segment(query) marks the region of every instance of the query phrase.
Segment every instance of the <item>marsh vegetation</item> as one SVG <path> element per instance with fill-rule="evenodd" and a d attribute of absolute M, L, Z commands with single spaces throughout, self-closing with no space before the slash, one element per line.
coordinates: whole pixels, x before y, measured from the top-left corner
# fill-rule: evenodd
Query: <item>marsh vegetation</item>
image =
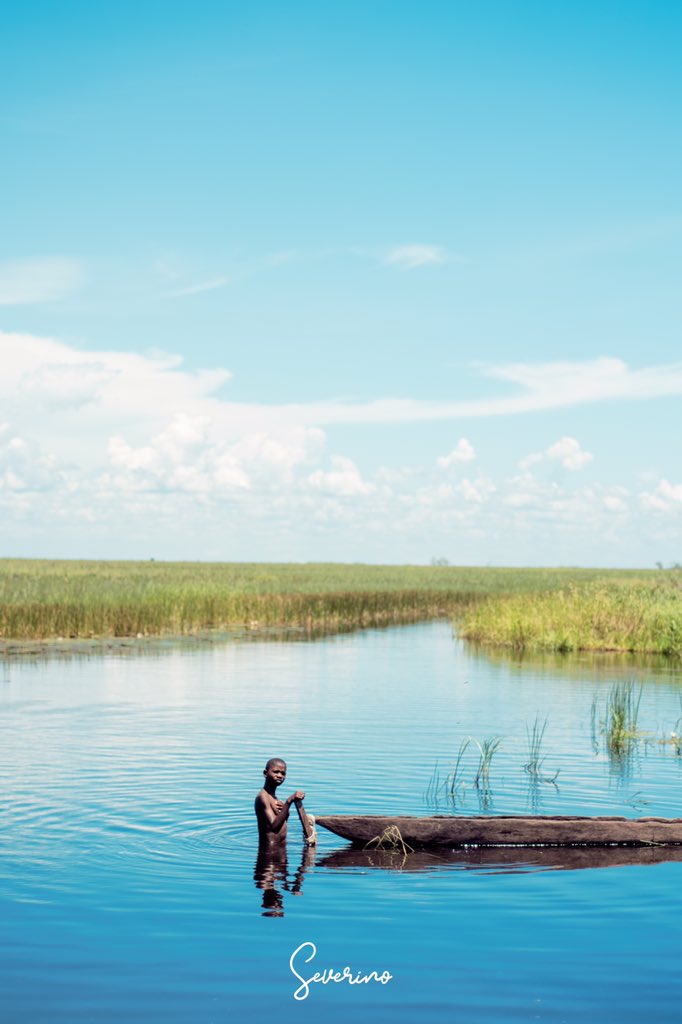
<path fill-rule="evenodd" d="M 18 640 L 179 635 L 241 627 L 254 630 L 272 628 L 333 632 L 450 617 L 463 638 L 518 650 L 639 650 L 675 655 L 682 653 L 682 584 L 679 572 L 578 569 L 529 569 L 434 566 L 384 566 L 329 564 L 197 563 L 63 561 L 0 559 L 0 640 Z"/>
<path fill-rule="evenodd" d="M 587 580 L 578 576 L 567 586 L 562 585 L 542 591 L 490 596 L 463 612 L 458 629 L 459 635 L 470 640 L 517 650 L 650 652 L 671 656 L 682 655 L 682 575 L 678 570 L 655 573 Z"/>

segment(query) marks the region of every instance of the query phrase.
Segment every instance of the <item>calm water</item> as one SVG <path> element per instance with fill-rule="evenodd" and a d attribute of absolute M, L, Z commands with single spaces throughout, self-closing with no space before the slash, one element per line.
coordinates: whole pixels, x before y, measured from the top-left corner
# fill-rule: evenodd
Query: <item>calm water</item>
<path fill-rule="evenodd" d="M 252 807 L 265 759 L 278 754 L 290 763 L 286 791 L 304 787 L 310 811 L 417 813 L 548 812 L 681 815 L 682 760 L 672 744 L 660 744 L 681 716 L 682 674 L 673 668 L 619 660 L 579 659 L 529 663 L 487 658 L 459 644 L 441 623 L 300 643 L 236 644 L 160 655 L 0 664 L 0 1022 L 183 1022 L 264 1020 L 509 1022 L 520 1021 L 681 1021 L 682 864 L 649 850 L 648 863 L 618 864 L 615 854 L 603 866 L 575 869 L 560 855 L 462 854 L 448 861 L 390 856 L 343 856 L 344 842 L 324 833 L 314 856 L 306 858 L 294 818 L 286 863 L 258 863 Z M 642 683 L 640 727 L 650 735 L 628 759 L 608 758 L 591 717 L 593 699 L 602 703 L 611 683 L 626 679 Z M 437 762 L 443 779 L 465 736 L 503 738 L 491 768 L 490 794 L 475 790 L 473 746 L 465 758 L 457 807 L 425 799 Z M 289 957 L 304 942 L 316 943 L 317 957 L 299 970 L 306 976 L 324 968 L 389 971 L 394 977 L 386 986 L 312 985 L 307 1000 L 296 1002 Z M 547 717 L 544 772 L 558 779 L 533 785 L 522 764 L 527 760 L 526 726 Z"/>

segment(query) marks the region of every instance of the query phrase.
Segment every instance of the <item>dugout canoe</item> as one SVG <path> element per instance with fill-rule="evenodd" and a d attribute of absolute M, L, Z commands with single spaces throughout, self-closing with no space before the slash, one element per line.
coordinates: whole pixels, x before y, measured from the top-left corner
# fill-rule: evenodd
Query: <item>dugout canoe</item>
<path fill-rule="evenodd" d="M 682 819 L 652 817 L 633 819 L 622 817 L 540 816 L 431 816 L 427 817 L 358 815 L 316 816 L 316 824 L 361 847 L 375 843 L 388 829 L 397 828 L 404 843 L 412 848 L 486 846 L 621 846 L 682 845 Z M 381 845 L 391 845 L 388 836 Z"/>

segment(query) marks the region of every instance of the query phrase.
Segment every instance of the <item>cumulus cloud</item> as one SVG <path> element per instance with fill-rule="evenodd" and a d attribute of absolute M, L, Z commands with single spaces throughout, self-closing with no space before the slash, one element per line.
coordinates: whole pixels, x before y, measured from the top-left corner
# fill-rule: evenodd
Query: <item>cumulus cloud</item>
<path fill-rule="evenodd" d="M 54 339 L 0 333 L 0 409 L 0 503 L 4 522 L 33 523 L 46 534 L 57 522 L 95 524 L 99 530 L 155 538 L 158 529 L 175 538 L 179 521 L 198 533 L 212 528 L 223 539 L 226 522 L 270 536 L 273 525 L 305 538 L 310 531 L 349 528 L 361 537 L 373 530 L 380 544 L 389 536 L 495 537 L 503 531 L 550 536 L 557 530 L 583 537 L 616 536 L 631 523 L 641 534 L 649 522 L 665 529 L 675 521 L 663 515 L 682 510 L 682 485 L 663 480 L 633 499 L 622 487 L 582 486 L 579 472 L 552 474 L 558 479 L 537 480 L 531 471 L 536 462 L 577 471 L 592 459 L 575 438 L 563 437 L 524 461 L 524 471 L 508 480 L 503 468 L 494 478 L 474 475 L 475 448 L 465 436 L 432 466 L 386 466 L 361 470 L 349 453 L 332 449 L 323 428 L 327 423 L 383 423 L 516 413 L 556 400 L 558 387 L 560 401 L 579 401 L 579 380 L 593 363 L 517 368 L 507 378 L 526 391 L 513 397 L 439 403 L 407 400 L 358 403 L 332 401 L 257 405 L 231 401 L 220 391 L 230 379 L 229 370 L 190 371 L 178 357 L 162 353 L 94 352 L 75 348 Z M 599 361 L 600 395 L 613 395 L 615 378 L 621 393 L 638 398 L 682 388 L 682 368 L 654 367 L 642 372 Z M 467 466 L 467 478 L 446 471 Z"/>
<path fill-rule="evenodd" d="M 230 373 L 223 369 L 193 372 L 185 370 L 179 357 L 161 353 L 91 352 L 78 349 L 54 339 L 21 334 L 0 333 L 0 401 L 4 417 L 13 423 L 16 432 L 48 439 L 53 451 L 65 458 L 83 463 L 100 464 L 109 438 L 120 433 L 122 423 L 131 442 L 138 445 L 163 429 L 176 413 L 213 418 L 225 412 L 215 393 L 230 379 Z"/>
<path fill-rule="evenodd" d="M 570 437 L 564 437 L 547 448 L 544 453 L 532 453 L 520 460 L 519 467 L 523 470 L 528 470 L 534 465 L 545 460 L 556 461 L 560 462 L 564 468 L 574 471 L 584 468 L 593 459 L 593 455 L 589 452 L 582 450 L 578 441 Z"/>
<path fill-rule="evenodd" d="M 583 450 L 576 439 L 568 437 L 563 437 L 557 442 L 549 447 L 547 451 L 548 458 L 560 461 L 564 468 L 571 470 L 579 470 L 589 463 L 593 457 L 591 453 Z"/>
<path fill-rule="evenodd" d="M 496 487 L 492 480 L 485 478 L 479 478 L 473 481 L 466 478 L 461 481 L 456 489 L 466 502 L 480 504 L 488 500 L 496 492 Z"/>
<path fill-rule="evenodd" d="M 42 303 L 59 299 L 75 291 L 81 284 L 83 277 L 82 266 L 77 260 L 62 258 L 24 260 L 0 262 L 0 306 L 5 306 Z"/>
<path fill-rule="evenodd" d="M 555 481 L 538 480 L 528 472 L 511 478 L 501 489 L 500 502 L 506 513 L 506 523 L 510 529 L 528 531 L 539 529 L 550 533 L 554 530 L 570 531 L 577 535 L 591 533 L 610 540 L 617 536 L 617 531 L 625 527 L 632 516 L 632 510 L 627 489 L 621 486 L 595 484 L 585 487 L 575 486 Z"/>
<path fill-rule="evenodd" d="M 219 496 L 237 489 L 249 490 L 258 485 L 261 489 L 291 483 L 296 467 L 312 462 L 324 446 L 326 440 L 322 431 L 303 428 L 292 430 L 276 437 L 264 433 L 246 434 L 235 442 L 212 440 L 211 423 L 208 418 L 176 415 L 167 428 L 144 446 L 133 447 L 121 436 L 113 436 L 107 445 L 112 474 L 104 478 L 105 482 L 120 488 L 145 491 L 184 491 Z"/>
<path fill-rule="evenodd" d="M 628 511 L 628 506 L 624 498 L 616 494 L 606 494 L 602 499 L 604 507 L 610 512 L 617 513 L 624 513 Z"/>
<path fill-rule="evenodd" d="M 643 508 L 648 511 L 667 513 L 675 513 L 682 510 L 682 484 L 672 484 L 666 479 L 662 479 L 654 491 L 640 493 L 640 502 Z"/>
<path fill-rule="evenodd" d="M 385 260 L 387 264 L 396 266 L 406 269 L 413 269 L 421 266 L 441 264 L 445 262 L 447 258 L 446 252 L 441 246 L 425 244 L 414 244 L 394 247 L 387 254 Z"/>
<path fill-rule="evenodd" d="M 374 490 L 374 486 L 364 481 L 355 463 L 349 458 L 341 456 L 331 456 L 332 469 L 328 471 L 318 469 L 308 477 L 308 482 L 313 489 L 341 497 L 358 497 L 370 494 Z"/>
<path fill-rule="evenodd" d="M 469 462 L 475 460 L 475 450 L 467 438 L 460 438 L 455 447 L 448 455 L 441 457 L 437 459 L 437 466 L 442 469 L 446 470 L 457 464 Z"/>
<path fill-rule="evenodd" d="M 35 441 L 14 435 L 8 437 L 8 425 L 3 423 L 0 427 L 0 480 L 0 491 L 11 492 L 46 491 L 60 486 L 65 479 L 55 456 L 45 453 Z"/>

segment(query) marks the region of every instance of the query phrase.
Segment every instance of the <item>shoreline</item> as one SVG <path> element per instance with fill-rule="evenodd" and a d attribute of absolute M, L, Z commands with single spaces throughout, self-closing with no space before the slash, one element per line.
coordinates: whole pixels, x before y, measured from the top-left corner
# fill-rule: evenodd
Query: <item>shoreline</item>
<path fill-rule="evenodd" d="M 155 655 L 185 648 L 192 651 L 232 643 L 260 643 L 275 642 L 298 643 L 368 630 L 381 630 L 441 621 L 450 623 L 449 617 L 445 615 L 427 619 L 375 624 L 361 624 L 336 628 L 321 626 L 272 625 L 264 624 L 231 627 L 182 633 L 169 633 L 113 637 L 57 637 L 34 639 L 0 638 L 0 662 L 41 657 L 100 656 L 111 654 L 146 654 Z"/>

